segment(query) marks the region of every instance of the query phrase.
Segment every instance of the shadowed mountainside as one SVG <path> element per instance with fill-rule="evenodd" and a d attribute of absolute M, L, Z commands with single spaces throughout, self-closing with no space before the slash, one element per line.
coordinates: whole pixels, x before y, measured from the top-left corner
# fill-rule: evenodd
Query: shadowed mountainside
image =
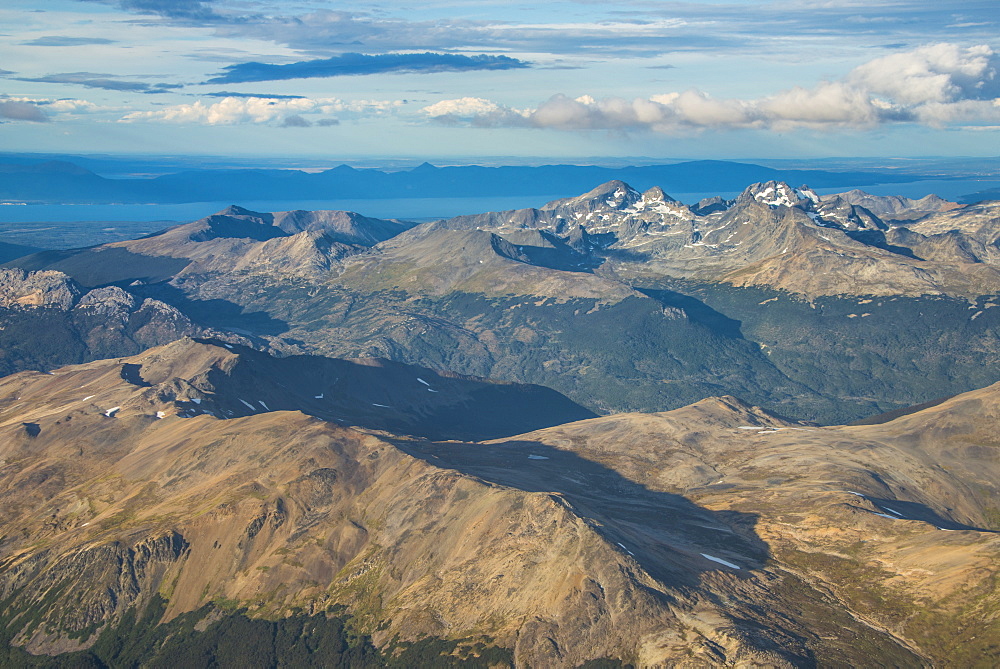
<path fill-rule="evenodd" d="M 1000 385 L 974 391 L 879 425 L 823 428 L 791 422 L 729 397 L 711 398 L 671 412 L 594 417 L 488 442 L 437 441 L 385 433 L 405 421 L 379 420 L 374 397 L 392 394 L 401 414 L 427 416 L 451 402 L 462 402 L 471 417 L 484 415 L 476 394 L 484 384 L 391 365 L 272 359 L 231 344 L 183 340 L 136 356 L 63 368 L 49 374 L 26 372 L 0 380 L 0 501 L 7 512 L 0 526 L 0 596 L 7 639 L 34 654 L 83 650 L 125 617 L 164 600 L 163 623 L 197 610 L 214 621 L 236 606 L 264 618 L 343 611 L 381 647 L 434 637 L 509 648 L 517 665 L 573 666 L 602 657 L 636 663 L 704 664 L 960 666 L 989 655 L 1000 637 L 995 616 L 1000 490 L 994 435 L 1000 427 Z M 340 425 L 307 406 L 310 397 L 359 427 Z"/>

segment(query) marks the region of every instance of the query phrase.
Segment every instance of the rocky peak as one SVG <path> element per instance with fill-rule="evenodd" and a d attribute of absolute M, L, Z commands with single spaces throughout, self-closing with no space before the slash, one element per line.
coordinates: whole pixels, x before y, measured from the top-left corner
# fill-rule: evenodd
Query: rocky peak
<path fill-rule="evenodd" d="M 296 234 L 305 231 L 320 231 L 333 240 L 346 244 L 358 244 L 364 246 L 372 246 L 377 243 L 388 239 L 408 229 L 409 225 L 395 220 L 371 218 L 354 212 L 333 210 L 306 211 L 297 210 L 285 212 L 276 212 L 273 216 L 274 225 L 289 234 Z"/>
<path fill-rule="evenodd" d="M 599 211 L 624 210 L 643 201 L 643 195 L 624 182 L 616 179 L 603 184 L 580 196 L 551 202 L 544 206 L 542 210 L 552 210 L 567 209 L 574 212 L 582 212 L 586 213 Z"/>
<path fill-rule="evenodd" d="M 915 220 L 927 215 L 959 208 L 958 204 L 945 200 L 935 195 L 928 195 L 918 200 L 900 196 L 881 196 L 873 195 L 861 190 L 856 189 L 846 192 L 825 196 L 821 199 L 825 202 L 843 203 L 862 207 L 883 219 L 892 220 Z"/>
<path fill-rule="evenodd" d="M 287 235 L 284 231 L 274 226 L 273 215 L 254 212 L 237 207 L 231 206 L 223 211 L 191 224 L 192 232 L 188 237 L 190 241 L 201 242 L 222 238 L 243 238 L 261 241 Z M 189 225 L 182 228 L 188 229 Z"/>
<path fill-rule="evenodd" d="M 736 200 L 741 203 L 752 200 L 774 208 L 782 206 L 787 207 L 797 207 L 805 209 L 810 209 L 821 200 L 816 193 L 806 186 L 796 189 L 784 182 L 774 181 L 755 183 L 748 187 Z"/>
<path fill-rule="evenodd" d="M 217 216 L 223 216 L 240 217 L 253 218 L 263 220 L 270 216 L 270 214 L 256 212 L 234 204 L 216 213 Z"/>
<path fill-rule="evenodd" d="M 667 202 L 672 203 L 677 202 L 676 200 L 668 195 L 659 186 L 655 186 L 642 193 L 642 202 L 647 203 Z"/>
<path fill-rule="evenodd" d="M 690 208 L 693 213 L 700 216 L 706 216 L 713 213 L 725 211 L 731 207 L 734 201 L 730 200 L 726 200 L 719 196 L 712 196 L 714 197 L 704 198 L 695 205 Z"/>
<path fill-rule="evenodd" d="M 108 286 L 91 290 L 83 296 L 77 304 L 77 308 L 88 309 L 96 313 L 108 314 L 134 311 L 136 304 L 136 300 L 134 296 L 121 288 L 116 286 Z"/>
<path fill-rule="evenodd" d="M 835 226 L 848 231 L 871 230 L 884 230 L 888 227 L 879 217 L 863 206 L 852 204 L 844 200 L 837 198 L 830 200 L 824 198 L 815 210 L 819 215 L 824 225 Z"/>

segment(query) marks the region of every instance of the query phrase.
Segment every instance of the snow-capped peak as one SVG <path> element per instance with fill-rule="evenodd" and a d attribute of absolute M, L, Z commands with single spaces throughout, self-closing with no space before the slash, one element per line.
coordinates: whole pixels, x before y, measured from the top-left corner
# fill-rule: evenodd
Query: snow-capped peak
<path fill-rule="evenodd" d="M 773 207 L 793 207 L 810 208 L 820 200 L 819 196 L 807 186 L 797 189 L 790 186 L 786 182 L 772 181 L 754 184 L 747 188 L 744 194 L 763 204 Z"/>

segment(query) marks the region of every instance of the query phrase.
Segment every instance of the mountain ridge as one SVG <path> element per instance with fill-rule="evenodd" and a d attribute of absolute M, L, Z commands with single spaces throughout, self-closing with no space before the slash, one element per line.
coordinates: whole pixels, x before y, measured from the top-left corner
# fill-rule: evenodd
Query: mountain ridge
<path fill-rule="evenodd" d="M 263 355 L 223 344 L 183 340 L 142 354 L 59 369 L 53 374 L 23 373 L 0 379 L 0 492 L 9 515 L 0 524 L 0 592 L 7 603 L 3 621 L 14 644 L 37 654 L 82 651 L 130 611 L 143 612 L 159 596 L 165 600 L 161 624 L 209 605 L 217 619 L 236 603 L 252 617 L 277 618 L 345 609 L 379 647 L 427 638 L 485 640 L 509 650 L 518 665 L 574 666 L 603 657 L 638 663 L 752 663 L 794 667 L 810 661 L 914 665 L 970 659 L 987 650 L 1000 633 L 994 621 L 967 628 L 982 606 L 996 605 L 996 591 L 983 590 L 997 573 L 1000 528 L 990 510 L 1000 499 L 1000 478 L 985 440 L 1000 420 L 1000 383 L 879 425 L 824 428 L 783 419 L 733 397 L 708 398 L 671 412 L 595 417 L 483 442 L 438 441 L 338 425 L 294 410 L 265 410 L 224 419 L 210 395 L 230 393 L 205 373 L 235 374 L 243 358 Z M 72 585 L 72 592 L 58 602 L 45 596 Z M 945 608 L 923 606 L 952 592 Z M 250 365 L 257 382 L 273 371 Z M 977 480 L 980 495 L 965 492 Z"/>

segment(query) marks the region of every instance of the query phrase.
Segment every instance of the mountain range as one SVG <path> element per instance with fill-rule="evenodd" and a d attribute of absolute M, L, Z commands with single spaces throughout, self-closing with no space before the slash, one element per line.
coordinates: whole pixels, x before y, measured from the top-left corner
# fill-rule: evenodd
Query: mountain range
<path fill-rule="evenodd" d="M 0 444 L 0 647 L 0 663 L 18 666 L 302 665 L 347 666 L 976 666 L 997 660 L 1000 473 L 997 464 L 1000 376 L 1000 203 L 878 197 L 855 190 L 829 196 L 773 179 L 752 184 L 736 197 L 681 204 L 655 185 L 642 191 L 615 179 L 585 193 L 528 209 L 478 214 L 419 224 L 346 212 L 254 212 L 235 205 L 206 218 L 132 240 L 22 256 L 0 268 Z"/>
<path fill-rule="evenodd" d="M 390 171 L 341 165 L 321 171 L 305 171 L 290 169 L 194 169 L 154 176 L 140 175 L 127 178 L 107 178 L 71 162 L 72 158 L 46 160 L 0 155 L 0 201 L 39 203 L 159 203 L 272 200 L 276 201 L 354 199 L 527 196 L 579 191 L 613 179 L 626 180 L 644 189 L 658 184 L 676 192 L 734 191 L 753 181 L 782 180 L 793 182 L 808 182 L 819 188 L 918 181 L 925 176 L 886 171 L 776 169 L 754 164 L 725 161 L 690 161 L 676 164 L 620 167 L 566 165 L 482 167 L 478 166 L 456 166 L 436 167 L 428 163 L 409 170 Z"/>
<path fill-rule="evenodd" d="M 785 416 L 839 424 L 992 383 L 1000 367 L 995 294 L 1000 292 L 995 201 L 962 206 L 931 197 L 918 201 L 850 192 L 826 197 L 776 181 L 754 184 L 733 200 L 714 198 L 687 207 L 655 187 L 642 193 L 614 180 L 582 195 L 531 209 L 467 216 L 417 225 L 341 212 L 257 213 L 234 206 L 204 219 L 131 241 L 30 255 L 7 263 L 25 276 L 61 277 L 77 293 L 112 288 L 126 292 L 137 305 L 147 300 L 176 309 L 191 325 L 177 326 L 179 334 L 228 332 L 237 341 L 280 353 L 381 357 L 457 373 L 553 387 L 594 412 L 673 409 L 708 396 L 732 394 Z M 90 353 L 73 326 L 60 326 L 68 352 L 54 362 L 78 362 L 110 353 Z M 30 313 L 62 320 L 50 309 Z M 26 287 L 7 299 L 24 302 Z M 122 355 L 140 350 L 127 344 Z"/>

